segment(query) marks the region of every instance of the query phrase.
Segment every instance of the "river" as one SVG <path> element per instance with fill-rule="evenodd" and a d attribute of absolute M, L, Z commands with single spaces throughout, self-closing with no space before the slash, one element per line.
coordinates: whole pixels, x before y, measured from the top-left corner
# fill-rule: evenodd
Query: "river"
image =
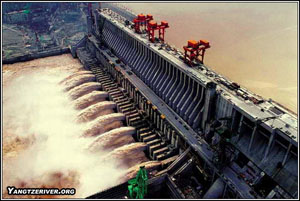
<path fill-rule="evenodd" d="M 271 99 L 280 103 L 286 107 L 297 113 L 297 42 L 297 3 L 230 3 L 119 3 L 119 5 L 124 6 L 136 13 L 152 14 L 155 21 L 159 22 L 162 20 L 169 22 L 170 28 L 167 29 L 165 37 L 166 42 L 180 49 L 187 44 L 187 40 L 196 40 L 205 39 L 210 41 L 211 48 L 206 51 L 205 59 L 204 63 L 209 67 L 219 73 L 267 99 Z"/>

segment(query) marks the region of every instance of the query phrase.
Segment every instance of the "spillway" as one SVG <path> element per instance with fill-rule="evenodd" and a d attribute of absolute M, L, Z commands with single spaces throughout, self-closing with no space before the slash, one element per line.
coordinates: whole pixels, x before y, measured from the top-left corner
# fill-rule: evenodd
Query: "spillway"
<path fill-rule="evenodd" d="M 92 105 L 90 105 L 90 106 L 79 113 L 77 118 L 77 122 L 86 122 L 92 120 L 94 120 L 96 117 L 101 116 L 108 114 L 113 113 L 113 109 L 115 109 L 117 104 L 111 101 L 103 101 Z"/>
<path fill-rule="evenodd" d="M 84 75 L 80 75 L 74 76 L 65 82 L 66 87 L 65 90 L 66 91 L 68 91 L 74 88 L 74 87 L 78 87 L 80 85 L 85 83 L 86 82 L 91 81 L 89 82 L 95 81 L 95 76 L 91 74 L 82 74 Z"/>
<path fill-rule="evenodd" d="M 72 78 L 73 79 L 75 77 L 83 75 L 87 75 L 85 74 L 89 75 L 92 74 L 91 71 L 90 71 L 81 70 L 77 72 L 72 74 L 69 76 L 65 78 L 61 81 L 60 80 L 59 84 L 69 85 L 68 84 Z"/>
<path fill-rule="evenodd" d="M 79 99 L 74 100 L 74 107 L 77 109 L 83 109 L 98 102 L 100 102 L 106 100 L 108 98 L 108 94 L 107 92 L 99 91 L 93 91 L 89 93 L 78 98 Z"/>
<path fill-rule="evenodd" d="M 125 120 L 125 118 L 124 114 L 118 113 L 114 113 L 116 114 L 109 114 L 102 116 L 99 117 L 94 120 L 87 125 L 86 128 L 83 133 L 83 136 L 87 137 L 92 136 L 97 136 L 103 134 L 103 133 L 112 129 L 120 127 L 122 124 L 122 122 L 120 122 Z"/>
<path fill-rule="evenodd" d="M 60 179 L 73 178 L 68 184 L 75 185 L 79 193 L 75 196 L 98 199 L 108 198 L 119 199 L 128 197 L 128 180 L 135 177 L 140 166 L 144 166 L 148 172 L 148 193 L 145 198 L 168 198 L 183 199 L 187 198 L 238 199 L 253 199 L 298 198 L 298 151 L 297 126 L 298 120 L 289 110 L 270 100 L 266 100 L 213 71 L 201 61 L 188 62 L 184 53 L 172 47 L 160 38 L 151 39 L 146 30 L 139 32 L 132 20 L 138 16 L 116 6 L 108 8 L 93 9 L 87 17 L 88 33 L 75 45 L 68 50 L 80 67 L 64 68 L 63 65 L 57 65 L 65 72 L 48 83 L 55 89 L 48 91 L 59 94 L 58 98 L 49 99 L 46 103 L 57 109 L 48 117 L 45 111 L 52 110 L 37 102 L 31 103 L 22 93 L 18 94 L 26 101 L 18 109 L 34 108 L 39 120 L 47 120 L 42 126 L 49 125 L 48 120 L 53 118 L 54 129 L 41 129 L 41 124 L 30 135 L 14 136 L 14 132 L 27 131 L 32 125 L 17 124 L 5 128 L 5 158 L 10 161 L 14 154 L 34 147 L 35 143 L 42 139 L 46 148 L 60 156 L 56 161 L 66 161 L 66 167 L 57 162 L 55 170 L 42 171 L 26 181 L 16 177 L 13 184 L 20 186 L 47 185 L 38 179 L 40 174 L 44 173 L 53 186 L 57 186 Z M 4 74 L 6 87 L 13 83 L 11 89 L 15 88 L 13 76 L 28 76 L 20 70 L 19 74 L 9 73 Z M 66 154 L 51 148 L 52 143 L 60 143 L 61 147 L 68 147 Z M 15 99 L 11 96 L 5 96 L 6 108 L 12 109 L 14 105 L 6 104 Z M 6 164 L 6 175 L 12 174 L 8 167 L 17 164 L 17 160 Z M 41 137 L 36 134 L 50 131 L 47 136 Z M 56 73 L 54 68 L 45 73 Z M 40 93 L 38 97 L 43 97 L 48 93 Z M 32 118 L 26 118 L 16 120 L 27 121 Z M 6 179 L 4 184 L 12 184 Z M 65 114 L 60 108 L 68 110 Z M 75 159 L 70 161 L 66 157 Z"/>
<path fill-rule="evenodd" d="M 132 143 L 135 140 L 130 136 L 132 135 L 136 133 L 136 132 L 135 128 L 131 127 L 121 127 L 109 131 L 97 137 L 91 144 L 88 149 L 93 152 L 98 151 L 104 149 L 106 150 L 111 149 L 117 148 L 117 147 Z"/>
<path fill-rule="evenodd" d="M 139 142 L 137 143 L 132 143 L 118 148 L 109 153 L 106 157 L 107 159 L 112 158 L 116 159 L 121 160 L 120 167 L 124 166 L 128 168 L 139 164 L 148 160 L 145 155 L 142 151 L 146 150 L 146 144 L 144 143 Z"/>
<path fill-rule="evenodd" d="M 69 95 L 73 100 L 77 99 L 82 96 L 88 94 L 93 91 L 98 90 L 101 88 L 100 84 L 95 82 L 88 82 L 84 83 L 78 86 L 76 86 L 69 91 L 68 90 Z"/>
<path fill-rule="evenodd" d="M 135 128 L 126 126 L 124 115 L 115 111 L 116 103 L 112 101 L 107 101 L 108 96 L 107 92 L 101 91 L 100 83 L 92 82 L 95 78 L 91 71 L 83 70 L 79 62 L 70 70 L 54 63 L 48 58 L 25 63 L 19 63 L 5 67 L 5 75 L 6 81 L 4 87 L 5 106 L 4 116 L 6 123 L 4 130 L 4 184 L 21 188 L 76 188 L 76 195 L 26 195 L 20 196 L 10 195 L 3 189 L 4 197 L 9 198 L 76 198 L 85 197 L 99 190 L 118 184 L 126 178 L 127 170 L 130 166 L 137 165 L 142 161 L 148 160 L 139 145 L 135 143 L 133 136 L 136 132 Z M 105 178 L 105 175 L 113 175 L 96 185 L 92 185 L 94 176 Z M 63 55 L 57 58 L 66 60 L 71 63 L 75 61 L 68 55 Z M 20 108 L 27 114 L 15 116 Z M 138 158 L 129 156 L 134 152 L 140 152 Z M 90 138 L 81 138 L 85 133 L 90 134 Z M 76 94 L 76 100 L 70 99 L 70 95 Z M 48 62 L 51 67 L 51 72 L 48 67 L 43 66 Z M 32 65 L 39 66 L 36 68 L 28 68 Z M 24 171 L 29 175 L 24 178 Z M 71 157 L 75 160 L 67 162 Z M 67 85 L 71 90 L 65 90 Z M 36 99 L 30 101 L 30 97 Z M 43 79 L 43 84 L 39 83 Z"/>

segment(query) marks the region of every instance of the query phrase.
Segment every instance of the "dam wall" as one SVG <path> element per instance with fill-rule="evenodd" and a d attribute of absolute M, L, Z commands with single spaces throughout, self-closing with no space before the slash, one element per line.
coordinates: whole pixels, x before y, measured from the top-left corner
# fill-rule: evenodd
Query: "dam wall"
<path fill-rule="evenodd" d="M 282 107 L 270 101 L 265 100 L 241 87 L 236 88 L 231 81 L 219 75 L 206 66 L 202 64 L 192 68 L 185 64 L 181 59 L 183 54 L 160 41 L 153 43 L 149 42 L 146 34 L 136 34 L 130 24 L 109 9 L 103 9 L 94 11 L 94 24 L 90 23 L 90 35 L 86 40 L 85 48 L 101 63 L 121 86 L 125 89 L 140 108 L 145 111 L 160 131 L 170 137 L 173 145 L 184 151 L 189 145 L 206 165 L 210 167 L 212 175 L 216 173 L 221 178 L 223 174 L 231 178 L 232 170 L 236 171 L 248 169 L 254 171 L 254 176 L 247 181 L 257 188 L 266 184 L 269 193 L 265 197 L 278 193 L 285 197 L 297 197 L 298 193 L 297 188 L 298 167 L 297 158 L 297 119 Z M 209 147 L 213 147 L 221 141 L 225 141 L 226 146 L 230 147 L 231 153 L 222 152 L 222 148 L 218 147 L 212 152 Z M 241 197 L 250 197 L 247 193 L 243 195 L 245 189 L 241 187 L 237 191 L 241 193 Z M 217 173 L 223 165 L 222 173 Z M 223 181 L 227 184 L 226 178 Z"/>

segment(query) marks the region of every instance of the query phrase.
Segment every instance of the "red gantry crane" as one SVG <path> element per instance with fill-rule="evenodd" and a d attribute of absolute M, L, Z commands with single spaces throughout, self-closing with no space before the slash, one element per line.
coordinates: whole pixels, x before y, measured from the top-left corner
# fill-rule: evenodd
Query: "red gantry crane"
<path fill-rule="evenodd" d="M 146 17 L 144 14 L 140 14 L 133 20 L 134 24 L 135 32 L 138 33 L 142 33 L 142 29 L 146 29 L 147 25 L 148 27 L 148 22 L 151 20 L 153 20 L 153 16 L 149 14 Z"/>
<path fill-rule="evenodd" d="M 204 60 L 204 57 L 206 49 L 210 48 L 210 45 L 208 41 L 204 40 L 197 41 L 193 40 L 188 40 L 188 44 L 187 46 L 183 46 L 185 52 L 184 56 L 184 60 L 188 65 L 192 67 L 193 65 L 193 61 L 195 61 L 196 60 L 201 62 L 202 64 Z M 200 56 L 201 56 L 201 59 L 197 58 Z"/>
<path fill-rule="evenodd" d="M 162 41 L 164 41 L 165 29 L 168 28 L 169 28 L 168 22 L 166 21 L 161 21 L 161 24 L 159 26 L 159 39 Z"/>
<path fill-rule="evenodd" d="M 151 14 L 147 14 L 146 19 L 146 27 L 148 27 L 148 23 L 152 20 L 153 20 L 153 16 Z"/>
<path fill-rule="evenodd" d="M 159 32 L 159 39 L 162 41 L 164 41 L 165 29 L 168 28 L 169 28 L 168 22 L 164 21 L 161 21 L 161 23 L 159 26 L 154 20 L 153 22 L 153 17 L 151 14 L 145 15 L 141 13 L 133 20 L 135 32 L 137 33 L 141 33 L 143 32 L 141 31 L 146 29 L 150 41 L 153 42 L 155 41 L 155 30 L 158 30 Z"/>
<path fill-rule="evenodd" d="M 142 33 L 142 29 L 147 31 L 149 40 L 153 43 L 155 42 L 155 31 L 158 30 L 159 38 L 160 41 L 164 42 L 165 33 L 165 29 L 170 27 L 167 21 L 161 21 L 161 24 L 159 25 L 153 20 L 153 16 L 149 14 L 146 17 L 145 15 L 141 13 L 133 20 L 134 24 L 134 28 L 136 33 Z M 195 61 L 201 62 L 203 65 L 204 57 L 206 49 L 210 48 L 210 45 L 208 41 L 204 40 L 197 41 L 193 40 L 188 40 L 188 42 L 187 46 L 183 46 L 184 50 L 184 62 L 188 64 L 188 65 L 192 67 Z M 201 57 L 200 59 L 198 58 Z"/>
<path fill-rule="evenodd" d="M 155 30 L 159 30 L 159 39 L 162 41 L 164 41 L 165 29 L 168 28 L 169 28 L 168 22 L 164 21 L 161 21 L 161 23 L 159 26 L 155 21 L 151 20 L 148 24 L 148 33 L 149 41 L 154 42 L 155 40 Z"/>

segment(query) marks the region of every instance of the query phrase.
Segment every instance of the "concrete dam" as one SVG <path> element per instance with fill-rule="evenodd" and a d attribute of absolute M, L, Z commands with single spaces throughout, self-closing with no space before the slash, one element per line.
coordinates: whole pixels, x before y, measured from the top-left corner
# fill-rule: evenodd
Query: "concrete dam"
<path fill-rule="evenodd" d="M 107 73 L 114 84 L 109 85 L 108 92 L 113 97 L 119 94 L 113 89 L 120 87 L 125 90 L 130 101 L 125 102 L 125 111 L 136 107 L 140 114 L 138 118 L 130 113 L 126 117 L 128 124 L 132 126 L 138 125 L 137 140 L 147 143 L 147 152 L 152 159 L 158 161 L 178 155 L 185 156 L 182 162 L 178 159 L 172 164 L 173 171 L 177 168 L 179 173 L 166 170 L 156 176 L 167 174 L 177 192 L 180 199 L 186 197 L 184 190 L 177 186 L 182 183 L 181 178 L 176 181 L 176 176 L 185 174 L 190 177 L 202 175 L 198 181 L 203 187 L 199 197 L 204 198 L 254 198 L 297 197 L 297 119 L 284 109 L 275 103 L 263 99 L 245 89 L 235 87 L 233 83 L 200 63 L 192 68 L 182 61 L 182 53 L 171 48 L 162 41 L 152 42 L 148 40 L 147 33 L 136 33 L 131 22 L 127 19 L 130 13 L 118 12 L 121 8 L 115 8 L 116 13 L 110 9 L 94 10 L 89 26 L 90 35 L 85 38 L 78 46 L 72 49 L 73 55 L 78 57 L 86 67 L 96 73 L 101 70 Z M 148 124 L 141 123 L 146 119 Z M 92 60 L 98 64 L 91 64 Z"/>
<path fill-rule="evenodd" d="M 103 162 L 113 157 L 123 162 L 117 166 L 127 166 L 126 175 L 116 186 L 97 191 L 85 198 L 91 199 L 119 199 L 128 198 L 128 180 L 135 177 L 141 165 L 148 171 L 147 192 L 145 198 L 202 199 L 294 199 L 298 197 L 298 118 L 287 109 L 271 100 L 266 100 L 211 70 L 204 62 L 204 51 L 211 46 L 204 40 L 188 42 L 184 53 L 164 42 L 164 29 L 171 28 L 165 20 L 159 25 L 153 21 L 153 16 L 136 15 L 116 6 L 108 6 L 108 8 L 89 9 L 87 20 L 88 33 L 79 42 L 68 49 L 74 59 L 78 59 L 84 68 L 64 78 L 60 83 L 74 103 L 74 107 L 80 110 L 76 118 L 77 123 L 88 122 L 81 137 L 93 139 L 87 148 L 91 153 L 103 149 L 110 153 L 103 158 Z M 203 44 L 200 54 L 192 48 Z M 193 53 L 202 56 L 201 60 L 193 58 Z M 159 37 L 155 37 L 154 32 L 159 30 Z M 213 51 L 212 47 L 206 51 Z"/>

